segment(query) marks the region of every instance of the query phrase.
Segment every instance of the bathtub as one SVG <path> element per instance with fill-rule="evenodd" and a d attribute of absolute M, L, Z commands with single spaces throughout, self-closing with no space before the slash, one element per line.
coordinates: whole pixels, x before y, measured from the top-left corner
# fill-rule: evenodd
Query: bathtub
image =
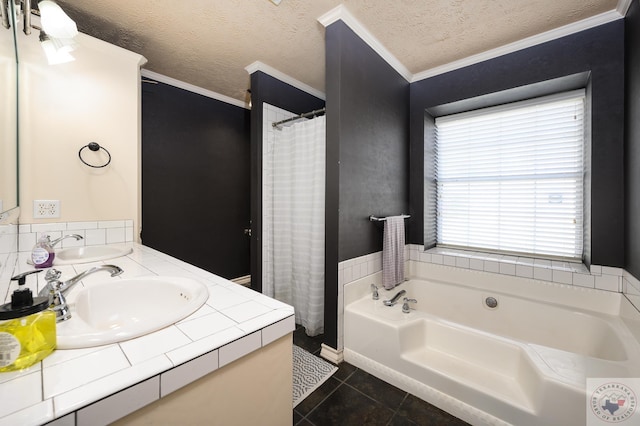
<path fill-rule="evenodd" d="M 587 377 L 640 377 L 640 348 L 637 337 L 637 319 L 625 319 L 623 313 L 631 318 L 638 313 L 621 294 L 485 273 L 477 273 L 433 265 L 430 279 L 413 279 L 388 292 L 380 290 L 380 300 L 372 300 L 369 288 L 372 278 L 363 279 L 345 286 L 344 333 L 344 357 L 346 361 L 473 424 L 556 425 L 584 425 L 587 417 Z M 406 290 L 406 296 L 417 300 L 409 313 L 402 313 L 402 299 L 393 307 L 383 306 L 383 299 L 388 299 L 401 290 Z M 494 298 L 498 305 L 491 309 L 487 304 L 487 298 Z"/>

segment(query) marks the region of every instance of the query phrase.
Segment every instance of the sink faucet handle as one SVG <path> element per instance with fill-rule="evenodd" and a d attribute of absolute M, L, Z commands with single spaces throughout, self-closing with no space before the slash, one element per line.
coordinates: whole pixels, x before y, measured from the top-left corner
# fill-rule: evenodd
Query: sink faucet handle
<path fill-rule="evenodd" d="M 54 299 L 54 293 L 59 290 L 60 285 L 62 284 L 60 280 L 61 274 L 59 270 L 51 268 L 47 270 L 45 277 L 46 285 L 42 287 L 38 295 L 40 297 L 49 297 L 51 304 Z"/>
<path fill-rule="evenodd" d="M 409 303 L 417 303 L 417 301 L 416 299 L 408 298 L 405 297 L 403 300 L 402 312 L 405 313 L 410 313 L 411 307 L 410 309 Z"/>
<path fill-rule="evenodd" d="M 48 282 L 59 280 L 61 276 L 61 272 L 59 270 L 53 269 L 48 269 L 44 279 Z"/>
<path fill-rule="evenodd" d="M 25 284 L 26 280 L 26 276 L 27 276 L 31 274 L 38 273 L 42 271 L 42 269 L 33 270 L 22 273 L 14 276 L 10 278 L 10 281 L 18 281 L 18 284 L 21 285 Z"/>
<path fill-rule="evenodd" d="M 379 298 L 378 287 L 374 284 L 372 282 L 371 286 L 372 294 L 372 299 L 374 300 L 378 300 Z"/>

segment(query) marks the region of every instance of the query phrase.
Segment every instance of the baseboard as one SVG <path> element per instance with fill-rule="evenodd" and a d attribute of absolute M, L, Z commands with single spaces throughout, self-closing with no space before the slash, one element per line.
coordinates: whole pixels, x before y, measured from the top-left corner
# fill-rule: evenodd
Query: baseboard
<path fill-rule="evenodd" d="M 438 390 L 413 378 L 403 374 L 347 348 L 343 350 L 346 362 L 390 384 L 423 400 L 473 425 L 484 426 L 508 426 L 510 424 Z"/>
<path fill-rule="evenodd" d="M 231 280 L 231 281 L 244 286 L 250 286 L 251 280 L 251 275 L 246 275 L 244 276 L 238 277 Z"/>
<path fill-rule="evenodd" d="M 324 344 L 321 344 L 321 351 L 320 356 L 325 359 L 335 364 L 341 364 L 344 360 L 343 350 L 337 350 L 331 347 Z"/>

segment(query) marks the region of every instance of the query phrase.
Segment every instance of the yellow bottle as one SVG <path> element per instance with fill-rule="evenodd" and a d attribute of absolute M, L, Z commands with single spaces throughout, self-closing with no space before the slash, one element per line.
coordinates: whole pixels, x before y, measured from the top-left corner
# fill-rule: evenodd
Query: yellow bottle
<path fill-rule="evenodd" d="M 30 271 L 11 278 L 18 281 L 19 288 L 12 294 L 12 302 L 0 306 L 0 372 L 13 371 L 29 367 L 52 353 L 56 346 L 56 314 L 49 309 L 49 297 L 41 297 L 33 298 L 31 290 L 25 286 L 27 275 L 41 271 Z"/>

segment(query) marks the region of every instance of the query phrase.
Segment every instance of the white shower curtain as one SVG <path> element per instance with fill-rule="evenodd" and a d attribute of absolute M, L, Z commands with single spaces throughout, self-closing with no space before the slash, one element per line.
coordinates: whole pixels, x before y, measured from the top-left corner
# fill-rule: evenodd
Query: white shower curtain
<path fill-rule="evenodd" d="M 301 121 L 277 131 L 272 151 L 273 155 L 272 186 L 273 190 L 272 235 L 273 248 L 272 283 L 263 283 L 264 288 L 273 288 L 273 297 L 295 307 L 296 322 L 304 326 L 308 335 L 313 336 L 323 333 L 324 321 L 324 263 L 325 231 L 324 227 L 325 197 L 325 116 L 309 120 Z"/>

